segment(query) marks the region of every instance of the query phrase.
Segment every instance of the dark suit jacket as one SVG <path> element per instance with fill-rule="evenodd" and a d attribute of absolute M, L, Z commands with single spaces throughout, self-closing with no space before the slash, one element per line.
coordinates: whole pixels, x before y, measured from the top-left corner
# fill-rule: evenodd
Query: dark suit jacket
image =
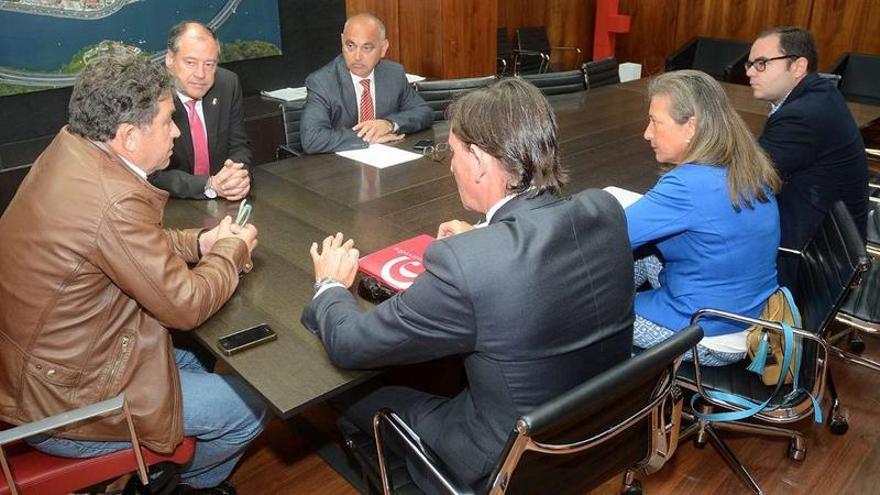
<path fill-rule="evenodd" d="M 241 88 L 236 74 L 218 66 L 213 87 L 207 92 L 203 99 L 203 109 L 207 134 L 211 175 L 216 174 L 222 167 L 227 158 L 243 163 L 247 166 L 252 165 L 252 154 L 243 121 L 244 117 Z M 168 167 L 151 175 L 149 181 L 159 188 L 169 191 L 173 197 L 204 199 L 204 188 L 208 177 L 193 175 L 194 154 L 187 110 L 175 93 L 174 100 L 175 106 L 174 121 L 182 134 L 175 140 L 173 153 Z"/>
<path fill-rule="evenodd" d="M 449 355 L 462 355 L 469 387 L 456 396 L 424 410 L 397 410 L 461 479 L 470 484 L 489 474 L 517 417 L 630 356 L 633 315 L 632 260 L 623 210 L 612 196 L 602 191 L 590 190 L 564 200 L 548 194 L 531 199 L 515 198 L 500 208 L 486 227 L 430 243 L 424 258 L 426 270 L 407 291 L 389 299 L 370 312 L 359 313 L 357 303 L 347 290 L 332 287 L 316 297 L 304 312 L 303 322 L 318 332 L 333 362 L 342 368 L 368 368 L 422 362 Z"/>
<path fill-rule="evenodd" d="M 306 80 L 308 94 L 300 125 L 303 150 L 307 153 L 320 153 L 362 148 L 368 145 L 350 129 L 358 123 L 359 106 L 350 73 L 343 58 L 340 54 L 331 62 L 309 75 Z M 412 133 L 428 127 L 432 124 L 432 111 L 406 80 L 403 65 L 382 59 L 374 70 L 376 100 L 374 104 L 376 117 L 389 120 L 397 124 L 399 133 Z"/>
<path fill-rule="evenodd" d="M 844 99 L 832 82 L 811 72 L 796 86 L 782 105 L 768 120 L 758 141 L 769 154 L 782 176 L 784 183 L 778 198 L 780 214 L 782 246 L 800 250 L 813 234 L 834 201 L 841 200 L 846 204 L 864 239 L 866 231 L 868 202 L 867 187 L 867 162 L 862 138 Z"/>

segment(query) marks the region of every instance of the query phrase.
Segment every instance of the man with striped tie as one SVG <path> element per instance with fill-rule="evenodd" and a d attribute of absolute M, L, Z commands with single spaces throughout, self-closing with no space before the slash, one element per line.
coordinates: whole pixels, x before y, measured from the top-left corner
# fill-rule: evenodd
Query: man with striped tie
<path fill-rule="evenodd" d="M 175 82 L 174 102 L 175 106 L 174 121 L 182 134 L 175 142 L 169 167 L 150 176 L 151 183 L 177 197 L 196 199 L 213 199 L 219 197 L 235 202 L 247 196 L 250 189 L 250 177 L 248 168 L 253 158 L 243 120 L 242 92 L 237 76 L 232 72 L 218 66 L 220 55 L 220 45 L 214 32 L 202 23 L 184 20 L 170 29 L 165 65 Z"/>
<path fill-rule="evenodd" d="M 353 16 L 346 21 L 341 38 L 342 54 L 328 64 L 309 75 L 306 81 L 308 94 L 301 122 L 301 138 L 305 153 L 322 153 L 362 148 L 372 143 L 386 143 L 402 139 L 406 133 L 416 132 L 430 126 L 432 121 L 431 110 L 407 81 L 403 67 L 398 63 L 382 60 L 389 46 L 383 22 L 372 14 L 364 13 Z"/>

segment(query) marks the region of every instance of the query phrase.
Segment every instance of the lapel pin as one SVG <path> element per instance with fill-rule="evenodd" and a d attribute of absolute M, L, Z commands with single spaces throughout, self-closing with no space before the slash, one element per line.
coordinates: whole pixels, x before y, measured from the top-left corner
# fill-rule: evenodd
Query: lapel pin
<path fill-rule="evenodd" d="M 217 104 L 217 98 L 215 98 L 217 97 L 213 98 L 211 103 L 212 105 L 212 106 Z"/>

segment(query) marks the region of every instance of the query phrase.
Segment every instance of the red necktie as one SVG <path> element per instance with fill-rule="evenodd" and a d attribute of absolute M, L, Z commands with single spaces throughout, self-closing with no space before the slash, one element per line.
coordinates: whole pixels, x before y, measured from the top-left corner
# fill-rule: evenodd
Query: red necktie
<path fill-rule="evenodd" d="M 194 175 L 205 176 L 210 175 L 210 163 L 209 159 L 207 139 L 203 124 L 196 110 L 196 106 L 197 100 L 191 99 L 185 103 L 189 110 L 189 125 L 193 144 L 194 156 Z"/>
<path fill-rule="evenodd" d="M 360 101 L 360 122 L 362 122 L 374 119 L 374 111 L 373 102 L 370 89 L 370 79 L 362 79 L 360 82 L 363 88 L 363 89 Z"/>

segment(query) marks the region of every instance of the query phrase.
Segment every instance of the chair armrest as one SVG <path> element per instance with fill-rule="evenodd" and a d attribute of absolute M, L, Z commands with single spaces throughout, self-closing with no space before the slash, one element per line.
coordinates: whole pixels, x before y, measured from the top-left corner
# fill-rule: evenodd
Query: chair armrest
<path fill-rule="evenodd" d="M 692 326 L 703 316 L 712 316 L 745 324 L 762 326 L 766 330 L 782 335 L 785 331 L 780 323 L 741 315 L 734 313 L 707 308 L 696 311 L 691 320 Z M 810 391 L 814 396 L 819 396 L 818 391 L 823 390 L 828 360 L 829 345 L 824 338 L 799 328 L 792 326 L 793 335 L 810 340 L 818 344 L 823 353 L 823 358 L 818 360 L 820 364 L 817 368 L 814 390 Z M 727 408 L 737 409 L 737 406 L 711 399 L 706 393 L 702 385 L 699 359 L 697 345 L 692 350 L 695 369 L 695 382 L 699 395 L 708 402 Z"/>
<path fill-rule="evenodd" d="M 2 446 L 38 434 L 57 429 L 89 419 L 121 411 L 125 416 L 131 437 L 132 445 L 138 468 L 138 473 L 141 481 L 144 485 L 148 484 L 147 470 L 128 406 L 123 393 L 115 397 L 101 402 L 62 413 L 41 420 L 11 428 L 0 432 L 0 461 L 4 474 L 9 482 L 10 487 L 14 484 Z"/>
<path fill-rule="evenodd" d="M 374 415 L 373 422 L 374 435 L 378 457 L 380 473 L 384 494 L 391 495 L 391 487 L 385 463 L 384 452 L 384 443 L 381 433 L 382 422 L 388 426 L 387 430 L 400 440 L 400 443 L 411 456 L 406 459 L 414 461 L 426 469 L 426 471 L 447 493 L 457 495 L 473 495 L 473 490 L 465 484 L 456 479 L 453 474 L 448 471 L 442 461 L 425 446 L 418 435 L 395 413 L 388 409 L 381 409 Z"/>

